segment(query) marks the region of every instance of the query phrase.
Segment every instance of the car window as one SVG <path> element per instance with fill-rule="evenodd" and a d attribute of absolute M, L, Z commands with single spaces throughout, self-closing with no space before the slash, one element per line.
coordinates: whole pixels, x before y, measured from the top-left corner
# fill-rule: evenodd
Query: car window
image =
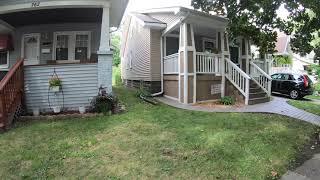
<path fill-rule="evenodd" d="M 297 74 L 293 75 L 294 80 L 297 80 L 302 81 L 303 79 L 304 78 L 300 75 L 295 75 Z"/>
<path fill-rule="evenodd" d="M 282 80 L 289 80 L 289 75 L 287 74 L 282 74 L 280 78 Z"/>
<path fill-rule="evenodd" d="M 270 77 L 273 79 L 277 79 L 279 76 L 279 74 L 274 74 Z"/>

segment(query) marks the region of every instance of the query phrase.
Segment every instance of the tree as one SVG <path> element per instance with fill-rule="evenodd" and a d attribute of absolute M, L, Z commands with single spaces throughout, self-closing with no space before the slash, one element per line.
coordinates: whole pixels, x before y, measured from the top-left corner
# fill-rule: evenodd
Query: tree
<path fill-rule="evenodd" d="M 302 55 L 306 55 L 312 51 L 314 51 L 316 55 L 315 59 L 320 60 L 320 15 L 319 0 L 193 0 L 192 4 L 195 9 L 200 9 L 205 12 L 213 12 L 220 15 L 224 15 L 229 18 L 228 31 L 231 37 L 242 36 L 251 39 L 255 45 L 257 45 L 261 54 L 274 51 L 277 34 L 275 28 L 278 28 L 292 37 L 291 42 L 291 46 L 293 51 Z M 282 20 L 277 17 L 277 10 L 283 3 L 290 14 L 288 20 Z"/>
<path fill-rule="evenodd" d="M 119 66 L 120 62 L 121 62 L 120 55 L 120 36 L 116 34 L 113 34 L 111 37 L 111 43 L 113 50 L 113 66 Z"/>

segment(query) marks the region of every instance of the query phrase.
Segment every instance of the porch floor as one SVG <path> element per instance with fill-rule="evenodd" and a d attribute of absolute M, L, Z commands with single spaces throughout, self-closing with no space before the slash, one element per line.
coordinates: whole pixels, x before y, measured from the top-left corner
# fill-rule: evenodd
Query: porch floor
<path fill-rule="evenodd" d="M 238 107 L 231 106 L 226 108 L 218 108 L 220 107 L 214 108 L 206 107 L 193 105 L 189 105 L 183 104 L 173 100 L 163 97 L 156 98 L 161 102 L 177 108 L 195 111 L 210 112 L 220 112 L 251 113 L 267 113 L 278 114 L 294 118 L 315 124 L 320 126 L 320 116 L 315 115 L 311 113 L 298 109 L 288 104 L 286 98 L 278 97 L 273 96 L 270 102 L 246 106 Z"/>

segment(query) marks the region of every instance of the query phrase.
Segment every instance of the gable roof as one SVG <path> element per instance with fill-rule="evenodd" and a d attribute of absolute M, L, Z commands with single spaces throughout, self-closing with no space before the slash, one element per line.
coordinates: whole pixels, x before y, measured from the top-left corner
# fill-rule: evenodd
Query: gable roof
<path fill-rule="evenodd" d="M 277 38 L 276 47 L 275 51 L 276 50 L 278 52 L 275 52 L 279 55 L 285 55 L 289 54 L 288 50 L 288 46 L 290 41 L 290 37 L 284 34 L 279 34 Z"/>
<path fill-rule="evenodd" d="M 153 28 L 156 29 L 165 29 L 167 26 L 167 24 L 156 19 L 149 16 L 148 15 L 136 12 L 131 13 L 132 16 L 136 18 L 136 19 L 142 26 L 147 27 Z"/>

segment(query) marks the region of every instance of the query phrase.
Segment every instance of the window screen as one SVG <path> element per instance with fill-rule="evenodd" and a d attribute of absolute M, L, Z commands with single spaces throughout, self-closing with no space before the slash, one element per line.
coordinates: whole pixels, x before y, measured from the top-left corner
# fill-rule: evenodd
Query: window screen
<path fill-rule="evenodd" d="M 76 39 L 75 54 L 75 59 L 78 60 L 86 60 L 88 55 L 88 50 L 89 36 L 87 35 L 76 35 Z"/>
<path fill-rule="evenodd" d="M 67 35 L 57 35 L 57 39 L 56 52 L 56 60 L 68 60 L 68 54 L 69 36 Z"/>

